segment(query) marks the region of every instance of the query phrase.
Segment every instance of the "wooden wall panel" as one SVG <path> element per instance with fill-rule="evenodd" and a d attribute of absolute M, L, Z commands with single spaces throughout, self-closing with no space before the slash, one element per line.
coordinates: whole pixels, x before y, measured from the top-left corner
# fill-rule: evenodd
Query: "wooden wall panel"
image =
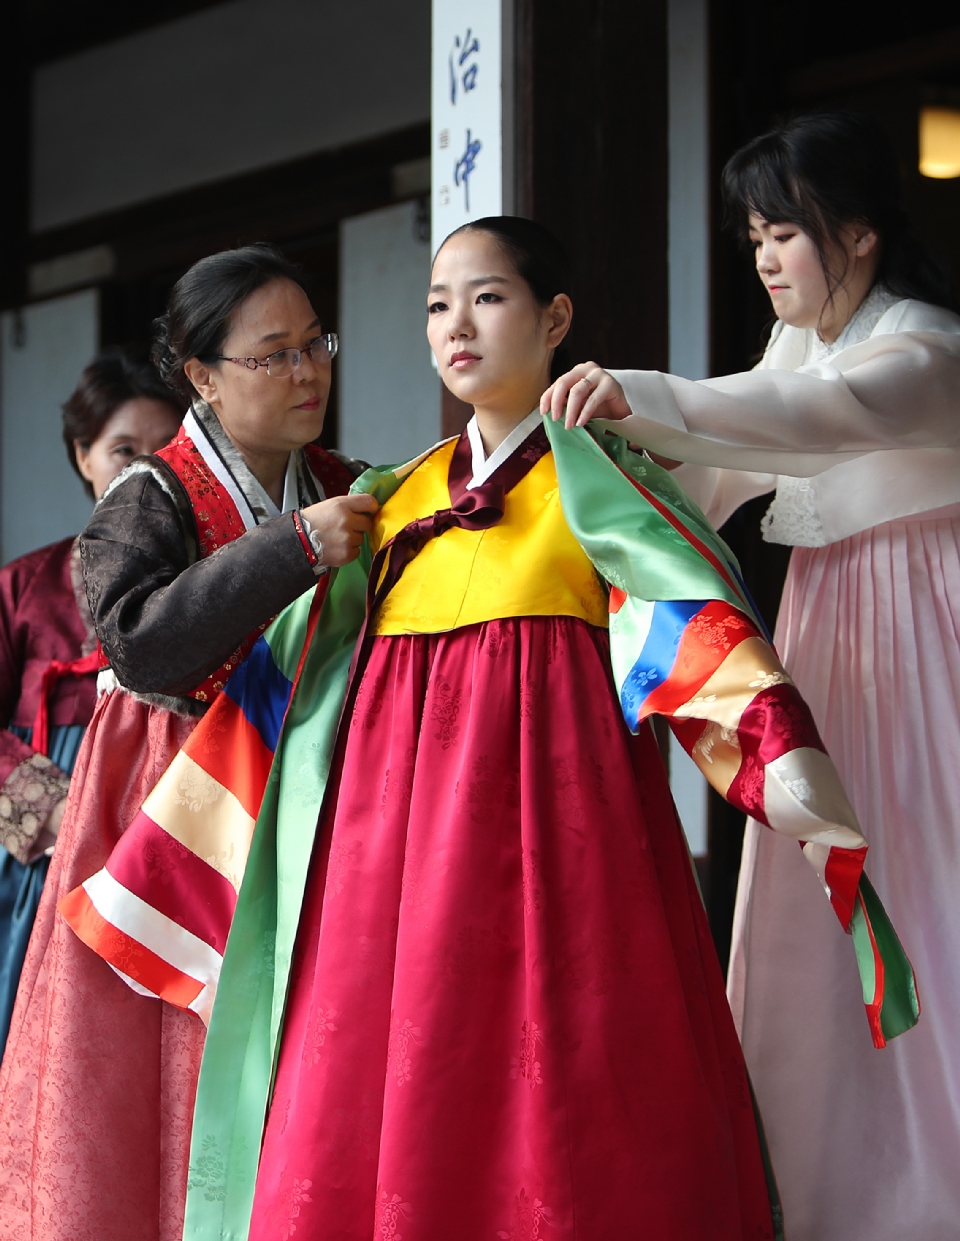
<path fill-rule="evenodd" d="M 566 245 L 575 264 L 575 320 L 570 342 L 574 357 L 624 367 L 665 368 L 667 363 L 667 84 L 665 0 L 517 0 L 517 165 L 518 211 L 549 226 Z"/>

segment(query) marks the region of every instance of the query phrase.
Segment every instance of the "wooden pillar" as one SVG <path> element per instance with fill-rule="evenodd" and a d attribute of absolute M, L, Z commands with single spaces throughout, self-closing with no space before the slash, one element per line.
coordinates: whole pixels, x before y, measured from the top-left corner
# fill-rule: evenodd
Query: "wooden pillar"
<path fill-rule="evenodd" d="M 574 324 L 568 343 L 574 361 L 593 359 L 608 366 L 667 369 L 668 361 L 667 206 L 667 47 L 666 0 L 515 0 L 515 157 L 516 211 L 549 227 L 565 245 L 573 263 Z M 444 390 L 442 419 L 444 435 L 458 433 L 470 411 Z"/>
<path fill-rule="evenodd" d="M 575 318 L 569 344 L 574 358 L 618 367 L 666 369 L 668 361 L 667 206 L 667 51 L 666 0 L 516 0 L 517 106 L 516 174 L 518 213 L 542 222 L 559 236 L 573 259 Z"/>

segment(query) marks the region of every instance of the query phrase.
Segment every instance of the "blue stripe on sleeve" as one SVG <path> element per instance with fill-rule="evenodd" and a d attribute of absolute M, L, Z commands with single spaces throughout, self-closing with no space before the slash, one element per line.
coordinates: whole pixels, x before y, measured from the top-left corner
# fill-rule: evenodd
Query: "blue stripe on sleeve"
<path fill-rule="evenodd" d="M 643 705 L 651 693 L 667 680 L 675 662 L 682 635 L 689 621 L 706 606 L 707 601 L 676 600 L 672 601 L 657 601 L 654 607 L 650 628 L 639 656 L 623 683 L 621 691 L 621 704 L 626 721 L 631 730 L 636 730 Z"/>
<path fill-rule="evenodd" d="M 262 635 L 255 644 L 249 655 L 231 676 L 223 691 L 240 707 L 248 721 L 256 728 L 264 743 L 273 753 L 276 749 L 282 723 L 292 690 L 292 683 L 277 667 L 266 639 Z"/>

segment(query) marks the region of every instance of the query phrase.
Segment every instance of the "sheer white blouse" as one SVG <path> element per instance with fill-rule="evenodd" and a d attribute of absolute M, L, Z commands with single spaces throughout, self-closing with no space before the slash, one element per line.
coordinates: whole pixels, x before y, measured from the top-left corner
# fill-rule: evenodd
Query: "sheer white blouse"
<path fill-rule="evenodd" d="M 764 357 L 753 371 L 696 382 L 655 371 L 610 371 L 622 386 L 633 414 L 622 420 L 600 425 L 653 451 L 686 462 L 673 474 L 718 527 L 747 499 L 776 488 L 777 494 L 763 523 L 766 540 L 800 546 L 823 546 L 887 521 L 912 516 L 960 502 L 960 315 L 914 300 L 900 300 L 883 288 L 875 286 L 836 342 L 827 346 L 814 332 L 776 323 Z"/>

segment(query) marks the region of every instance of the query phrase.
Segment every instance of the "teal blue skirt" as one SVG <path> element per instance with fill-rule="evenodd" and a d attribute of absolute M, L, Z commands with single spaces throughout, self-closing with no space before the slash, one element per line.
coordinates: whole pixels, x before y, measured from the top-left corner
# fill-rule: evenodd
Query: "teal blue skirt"
<path fill-rule="evenodd" d="M 0 1055 L 6 1042 L 21 972 L 50 861 L 49 857 L 43 856 L 28 865 L 22 865 L 0 845 Z M 50 732 L 50 758 L 68 775 L 72 773 L 85 729 L 83 725 L 53 726 Z M 33 730 L 14 726 L 9 730 L 29 745 Z"/>

